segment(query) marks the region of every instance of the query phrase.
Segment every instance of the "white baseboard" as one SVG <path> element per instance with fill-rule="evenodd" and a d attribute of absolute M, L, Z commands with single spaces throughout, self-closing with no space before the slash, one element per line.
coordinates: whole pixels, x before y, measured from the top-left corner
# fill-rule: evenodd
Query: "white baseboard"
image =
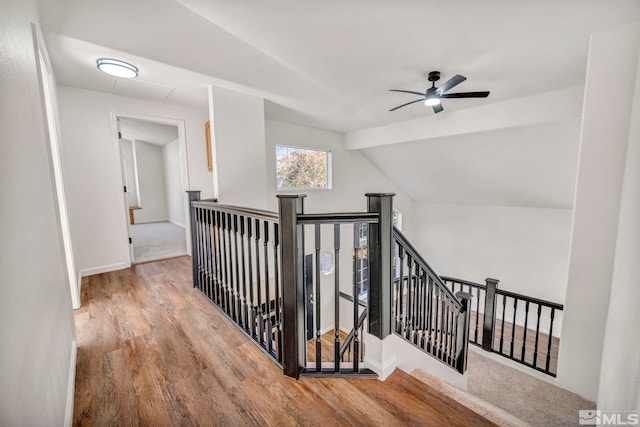
<path fill-rule="evenodd" d="M 129 268 L 132 264 L 129 262 L 120 263 L 97 267 L 88 269 L 80 270 L 80 277 L 84 277 L 92 275 L 97 274 Z"/>
<path fill-rule="evenodd" d="M 170 222 L 168 218 L 158 218 L 160 219 L 141 220 L 136 220 L 134 225 L 141 224 L 155 223 L 164 222 Z"/>
<path fill-rule="evenodd" d="M 169 220 L 169 222 L 175 225 L 179 226 L 183 228 L 185 228 L 185 224 L 183 224 L 173 220 Z"/>
<path fill-rule="evenodd" d="M 71 427 L 73 420 L 74 403 L 75 387 L 76 365 L 77 359 L 77 341 L 74 339 L 72 342 L 69 369 L 68 383 L 67 398 L 65 416 L 65 421 L 64 425 L 67 427 Z"/>
<path fill-rule="evenodd" d="M 365 366 L 377 373 L 379 381 L 383 381 L 390 375 L 394 372 L 398 364 L 395 356 L 388 357 L 381 365 L 378 361 L 368 358 L 365 354 L 364 361 Z"/>

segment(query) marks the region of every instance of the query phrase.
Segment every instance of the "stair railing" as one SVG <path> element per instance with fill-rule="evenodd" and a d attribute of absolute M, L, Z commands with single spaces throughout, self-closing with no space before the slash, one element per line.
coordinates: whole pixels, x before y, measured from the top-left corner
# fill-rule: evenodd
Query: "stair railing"
<path fill-rule="evenodd" d="M 557 363 L 560 341 L 557 324 L 561 321 L 560 317 L 564 305 L 497 288 L 500 281 L 489 278 L 483 284 L 442 276 L 443 281 L 454 293 L 456 289 L 465 290 L 476 300 L 470 304 L 476 309 L 471 314 L 472 324 L 470 330 L 474 332 L 469 341 L 487 351 L 494 352 L 521 364 L 554 377 L 557 372 Z"/>
<path fill-rule="evenodd" d="M 364 352 L 363 343 L 364 321 L 367 317 L 371 323 L 371 263 L 367 270 L 368 278 L 358 276 L 358 260 L 365 256 L 365 250 L 360 242 L 358 230 L 365 228 L 371 233 L 372 228 L 380 222 L 380 216 L 377 212 L 335 213 L 310 214 L 304 213 L 303 202 L 305 195 L 278 195 L 282 241 L 281 254 L 283 296 L 284 344 L 284 374 L 296 378 L 303 376 L 375 376 L 375 374 L 361 365 Z M 304 295 L 306 283 L 311 283 L 313 290 L 313 338 L 309 344 L 305 338 L 309 327 Z M 321 274 L 322 250 L 332 250 L 333 278 Z M 370 285 L 367 295 L 368 303 L 362 304 L 360 284 L 366 280 Z M 322 311 L 322 305 L 328 300 L 333 300 L 333 315 L 327 318 Z M 333 295 L 322 299 L 327 282 L 333 280 Z M 332 340 L 323 339 L 323 324 L 333 330 Z M 312 253 L 312 268 L 305 268 L 305 255 L 308 251 Z M 343 236 L 353 235 L 353 244 L 344 249 Z M 348 348 L 351 354 L 350 361 L 343 361 L 344 353 Z M 345 329 L 350 331 L 346 339 L 342 339 L 340 331 Z M 311 282 L 305 280 L 305 271 L 312 272 Z M 351 307 L 346 311 L 340 300 L 348 301 Z M 346 294 L 344 290 L 351 290 L 351 295 Z M 367 247 L 370 256 L 371 247 Z"/>
<path fill-rule="evenodd" d="M 394 227 L 393 238 L 395 243 L 396 261 L 393 288 L 393 329 L 394 333 L 461 373 L 465 372 L 467 367 L 468 335 L 470 319 L 470 294 L 464 292 L 452 293 L 441 279 L 400 231 Z"/>
<path fill-rule="evenodd" d="M 303 207 L 304 195 L 279 195 L 279 213 L 221 204 L 211 201 L 201 201 L 199 191 L 189 191 L 194 287 L 201 292 L 283 369 L 284 374 L 297 379 L 302 375 L 339 376 L 376 376 L 373 372 L 363 367 L 364 351 L 363 334 L 367 332 L 380 339 L 394 332 L 459 372 L 465 373 L 468 344 L 469 310 L 469 295 L 465 293 L 452 294 L 420 255 L 392 224 L 392 194 L 367 194 L 367 212 L 306 214 Z M 333 257 L 334 271 L 324 274 L 323 267 L 328 246 Z M 327 316 L 323 309 L 332 299 L 334 316 Z M 332 279 L 333 291 L 329 298 L 321 298 Z M 346 294 L 351 290 L 351 300 L 345 305 L 341 296 Z M 353 245 L 342 242 L 350 233 L 353 237 Z M 307 253 L 311 253 L 311 261 L 305 261 Z M 306 242 L 305 235 L 314 237 Z"/>
<path fill-rule="evenodd" d="M 283 363 L 282 316 L 282 292 L 279 256 L 280 251 L 278 215 L 273 212 L 219 204 L 211 201 L 200 201 L 200 193 L 192 190 L 189 194 L 191 202 L 191 226 L 194 287 L 198 289 L 267 354 L 279 365 Z"/>

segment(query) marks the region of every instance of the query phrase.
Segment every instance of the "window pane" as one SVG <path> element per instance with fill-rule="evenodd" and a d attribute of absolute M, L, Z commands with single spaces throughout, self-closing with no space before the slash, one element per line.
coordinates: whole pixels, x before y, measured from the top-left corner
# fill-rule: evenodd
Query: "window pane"
<path fill-rule="evenodd" d="M 330 188 L 330 152 L 321 150 L 315 150 L 283 146 L 276 146 L 276 163 L 277 185 L 277 189 L 325 189 Z"/>

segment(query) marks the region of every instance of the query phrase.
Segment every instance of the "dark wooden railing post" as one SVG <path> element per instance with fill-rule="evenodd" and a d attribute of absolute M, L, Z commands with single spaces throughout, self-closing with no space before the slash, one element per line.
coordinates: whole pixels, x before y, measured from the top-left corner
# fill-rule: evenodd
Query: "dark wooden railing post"
<path fill-rule="evenodd" d="M 456 342 L 457 355 L 456 364 L 456 369 L 463 375 L 467 368 L 467 358 L 469 342 L 470 311 L 471 313 L 470 304 L 473 295 L 466 292 L 459 291 L 455 295 L 462 304 L 462 309 L 458 320 Z"/>
<path fill-rule="evenodd" d="M 393 289 L 392 282 L 392 259 L 393 255 L 392 234 L 393 226 L 392 221 L 393 199 L 394 193 L 368 193 L 364 195 L 368 198 L 368 213 L 379 213 L 379 223 L 369 225 L 368 240 L 369 275 L 368 306 L 368 332 L 381 340 L 391 333 L 391 305 Z"/>
<path fill-rule="evenodd" d="M 193 279 L 193 285 L 195 288 L 199 288 L 199 278 L 197 260 L 198 255 L 197 250 L 197 243 L 196 222 L 195 209 L 192 204 L 192 202 L 200 200 L 201 196 L 201 191 L 187 191 L 189 200 L 190 223 L 191 241 L 191 248 Z"/>
<path fill-rule="evenodd" d="M 492 346 L 495 329 L 496 291 L 499 280 L 490 278 L 485 279 L 486 284 L 485 303 L 484 307 L 482 347 L 484 351 L 492 351 Z"/>
<path fill-rule="evenodd" d="M 302 370 L 306 363 L 305 358 L 306 339 L 304 318 L 305 314 L 304 297 L 304 269 L 303 265 L 304 249 L 304 242 L 302 230 L 302 226 L 297 224 L 297 215 L 303 213 L 303 195 L 278 195 L 279 203 L 280 247 L 281 253 L 280 262 L 281 266 L 283 325 L 283 371 L 285 375 L 298 379 Z"/>

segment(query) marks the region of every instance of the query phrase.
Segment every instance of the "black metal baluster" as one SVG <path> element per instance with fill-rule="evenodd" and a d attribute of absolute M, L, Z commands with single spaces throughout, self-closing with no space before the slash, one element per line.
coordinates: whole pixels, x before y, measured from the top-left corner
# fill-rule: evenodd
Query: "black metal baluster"
<path fill-rule="evenodd" d="M 340 253 L 340 224 L 334 224 L 334 256 L 335 260 L 334 275 L 334 321 L 335 325 L 334 348 L 334 372 L 340 372 L 340 346 L 341 348 L 340 339 L 340 292 L 339 279 L 340 273 L 339 269 Z"/>
<path fill-rule="evenodd" d="M 551 317 L 550 324 L 548 340 L 547 353 L 546 359 L 545 370 L 546 372 L 550 372 L 550 365 L 552 345 L 553 335 L 553 326 L 555 314 L 555 309 L 556 308 L 552 307 L 550 317 Z"/>
<path fill-rule="evenodd" d="M 502 355 L 503 350 L 504 332 L 506 305 L 506 298 L 503 294 L 502 299 L 502 312 L 501 327 L 500 338 L 499 351 Z"/>
<path fill-rule="evenodd" d="M 221 230 L 222 245 L 223 267 L 223 310 L 229 315 L 229 304 L 228 285 L 228 281 L 227 254 L 227 249 L 226 226 L 227 228 L 226 214 L 223 212 L 219 212 L 222 227 Z"/>
<path fill-rule="evenodd" d="M 207 277 L 208 289 L 208 295 L 210 300 L 214 302 L 214 287 L 215 283 L 214 279 L 215 269 L 214 271 L 215 265 L 214 258 L 215 254 L 213 241 L 214 233 L 212 216 L 214 211 L 207 210 L 207 231 L 208 253 L 207 260 L 208 258 L 208 273 Z"/>
<path fill-rule="evenodd" d="M 480 342 L 478 335 L 479 327 L 479 312 L 480 298 L 481 290 L 477 288 L 476 297 L 476 310 L 475 329 L 475 333 L 474 337 L 475 341 L 477 344 L 481 344 L 481 340 Z"/>
<path fill-rule="evenodd" d="M 256 316 L 257 316 L 254 294 L 255 283 L 254 280 L 252 256 L 252 234 L 253 220 L 249 217 L 247 220 L 247 262 L 249 270 L 248 272 L 248 276 L 250 288 L 249 287 L 250 321 L 250 335 L 257 340 Z"/>
<path fill-rule="evenodd" d="M 539 303 L 538 305 L 537 316 L 536 329 L 535 342 L 533 358 L 533 364 L 534 368 L 537 367 L 538 349 L 539 342 L 540 324 L 541 311 L 542 307 Z"/>
<path fill-rule="evenodd" d="M 428 288 L 427 311 L 427 327 L 426 327 L 428 335 L 427 339 L 426 350 L 430 351 L 432 347 L 433 325 L 433 278 L 429 273 L 427 282 Z"/>
<path fill-rule="evenodd" d="M 266 318 L 265 320 L 266 324 L 266 333 L 267 349 L 271 354 L 273 351 L 273 327 L 271 317 L 272 308 L 271 307 L 271 298 L 270 287 L 271 287 L 269 271 L 268 251 L 269 237 L 269 224 L 267 221 L 263 221 L 264 230 L 263 239 L 264 262 L 265 276 L 265 296 Z"/>
<path fill-rule="evenodd" d="M 523 335 L 522 347 L 521 360 L 524 363 L 525 358 L 526 344 L 527 329 L 528 321 L 529 305 L 529 301 L 525 301 L 525 321 Z"/>
<path fill-rule="evenodd" d="M 215 248 L 215 302 L 220 308 L 222 303 L 221 295 L 222 285 L 221 253 L 220 234 L 219 214 L 218 211 L 213 211 L 214 232 L 215 232 L 214 240 Z"/>
<path fill-rule="evenodd" d="M 510 353 L 510 357 L 513 358 L 514 353 L 515 335 L 516 325 L 516 321 L 517 305 L 518 301 L 515 297 L 514 300 L 513 312 L 512 329 L 511 338 Z M 507 296 L 503 296 L 504 299 Z"/>
<path fill-rule="evenodd" d="M 436 300 L 435 302 L 436 308 L 434 321 L 435 325 L 433 349 L 435 349 L 435 353 L 433 353 L 437 358 L 438 349 L 440 345 L 440 334 L 441 324 L 440 320 L 441 312 L 440 295 L 441 291 L 439 287 L 435 286 L 434 282 L 434 291 L 436 296 Z"/>
<path fill-rule="evenodd" d="M 446 310 L 446 295 L 442 289 L 439 289 L 441 296 L 440 306 L 441 305 L 440 311 L 440 315 L 439 324 L 440 322 L 439 334 L 438 357 L 442 359 L 444 351 L 445 342 L 446 334 L 445 336 L 446 330 L 446 316 L 445 318 Z"/>
<path fill-rule="evenodd" d="M 260 236 L 260 220 L 256 218 L 255 221 L 255 233 L 254 237 L 255 245 L 256 272 L 257 292 L 257 308 L 258 332 L 259 336 L 258 341 L 264 348 L 264 321 L 263 317 L 262 294 L 262 286 L 260 262 L 260 248 L 259 244 Z"/>
<path fill-rule="evenodd" d="M 411 254 L 407 251 L 406 255 L 407 271 L 407 293 L 406 316 L 407 316 L 406 320 L 405 337 L 407 340 L 411 340 L 411 336 L 413 327 L 413 320 L 414 316 L 413 309 L 413 291 L 412 268 L 412 258 Z"/>
<path fill-rule="evenodd" d="M 444 318 L 445 320 L 445 333 L 444 338 L 445 336 L 443 347 L 443 355 L 442 360 L 448 363 L 449 352 L 450 348 L 450 344 L 449 340 L 450 336 L 450 304 L 447 297 L 445 300 L 444 310 L 445 314 Z"/>
<path fill-rule="evenodd" d="M 404 288 L 405 279 L 404 276 L 404 249 L 401 245 L 399 248 L 399 281 L 400 291 L 399 295 L 400 303 L 400 324 L 397 332 L 403 335 L 406 327 L 405 303 Z"/>
<path fill-rule="evenodd" d="M 233 305 L 234 313 L 235 317 L 234 318 L 237 324 L 241 325 L 241 310 L 242 308 L 240 294 L 240 284 L 239 263 L 240 265 L 238 254 L 238 215 L 233 215 L 233 229 L 234 237 L 233 235 L 234 256 L 235 272 L 234 279 L 234 301 Z"/>
<path fill-rule="evenodd" d="M 315 269 L 314 273 L 315 279 L 315 296 L 314 294 L 315 324 L 316 328 L 315 335 L 315 350 L 316 372 L 320 372 L 322 367 L 322 347 L 320 327 L 321 323 L 321 296 L 320 273 L 320 251 L 321 245 L 320 224 L 315 224 L 314 228 L 315 246 Z M 358 298 L 357 297 L 354 293 L 354 298 Z"/>
<path fill-rule="evenodd" d="M 275 313 L 276 325 L 275 325 L 277 360 L 282 362 L 282 340 L 281 309 L 280 311 L 281 298 L 280 273 L 280 266 L 278 257 L 279 247 L 279 234 L 278 223 L 273 223 L 274 234 L 273 235 L 273 246 L 272 244 L 274 261 L 275 299 Z"/>
<path fill-rule="evenodd" d="M 248 311 L 249 307 L 247 299 L 247 281 L 246 268 L 245 235 L 245 229 L 246 217 L 240 215 L 240 222 L 239 226 L 240 230 L 240 247 L 242 262 L 242 291 L 240 305 L 241 303 L 241 310 L 242 326 L 245 331 L 249 332 L 249 326 Z"/>
<path fill-rule="evenodd" d="M 354 223 L 354 232 L 353 255 L 353 329 L 354 333 L 353 344 L 354 349 L 352 358 L 353 366 L 353 372 L 358 372 L 359 368 L 359 363 L 360 339 L 358 329 L 358 288 L 357 265 L 357 261 L 360 255 L 360 251 L 359 232 L 355 231 L 360 229 L 362 223 Z"/>
<path fill-rule="evenodd" d="M 427 291 L 428 293 L 427 284 L 427 279 L 426 272 L 422 269 L 420 269 L 421 302 L 420 327 L 421 332 L 420 341 L 418 345 L 422 348 L 424 348 L 425 342 L 426 316 L 428 315 L 427 306 Z"/>
<path fill-rule="evenodd" d="M 233 253 L 232 244 L 233 222 L 232 214 L 228 213 L 226 214 L 227 228 L 228 256 L 229 268 L 229 286 L 228 284 L 230 317 L 235 321 L 237 321 L 236 313 L 235 296 L 235 281 L 234 272 Z"/>
<path fill-rule="evenodd" d="M 400 312 L 401 296 L 402 296 L 401 292 L 401 288 L 400 281 L 401 283 L 401 278 L 397 280 L 395 278 L 395 271 L 394 273 L 394 283 L 393 283 L 395 295 L 395 317 L 394 315 L 395 323 L 393 326 L 393 330 L 399 333 L 399 326 L 401 322 L 400 317 Z M 394 247 L 395 249 L 393 253 L 399 253 L 400 247 L 399 243 L 394 238 Z M 398 263 L 398 259 L 394 256 L 394 263 Z"/>
<path fill-rule="evenodd" d="M 457 364 L 457 358 L 458 352 L 457 348 L 458 336 L 458 328 L 460 311 L 456 310 L 453 312 L 452 323 L 453 326 L 452 341 L 451 361 L 450 365 L 455 368 Z"/>
<path fill-rule="evenodd" d="M 201 290 L 201 276 L 202 268 L 201 229 L 201 217 L 202 209 L 198 207 L 195 208 L 196 234 L 196 243 L 197 253 L 194 255 L 197 267 L 197 275 L 198 279 L 194 286 Z"/>

